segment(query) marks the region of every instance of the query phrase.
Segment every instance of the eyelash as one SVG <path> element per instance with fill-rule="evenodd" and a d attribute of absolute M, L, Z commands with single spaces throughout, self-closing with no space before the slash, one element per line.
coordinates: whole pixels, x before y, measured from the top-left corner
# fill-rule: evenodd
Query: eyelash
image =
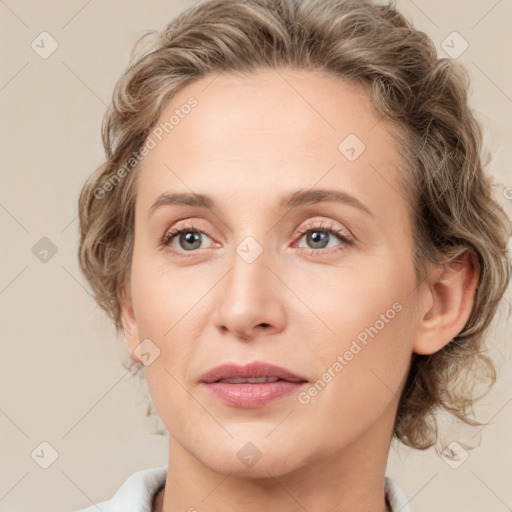
<path fill-rule="evenodd" d="M 348 246 L 353 245 L 353 240 L 347 235 L 346 231 L 333 227 L 332 224 L 326 227 L 325 227 L 314 222 L 306 225 L 297 231 L 297 234 L 300 234 L 299 241 L 306 233 L 313 231 L 321 231 L 326 232 L 337 237 L 340 241 Z M 160 242 L 161 247 L 165 248 L 168 247 L 175 237 L 183 233 L 190 232 L 199 233 L 208 236 L 207 234 L 199 229 L 193 224 L 189 224 L 178 228 L 174 228 L 166 231 Z M 342 251 L 344 248 L 315 249 L 301 248 L 309 251 L 309 255 L 328 255 Z M 187 251 L 192 254 L 187 255 L 181 254 L 186 251 L 181 251 L 179 254 L 184 257 L 192 257 L 196 255 L 197 251 Z"/>

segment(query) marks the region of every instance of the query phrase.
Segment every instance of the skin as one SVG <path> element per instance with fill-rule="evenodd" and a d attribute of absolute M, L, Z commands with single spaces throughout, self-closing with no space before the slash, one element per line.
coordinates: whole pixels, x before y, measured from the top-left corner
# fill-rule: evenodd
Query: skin
<path fill-rule="evenodd" d="M 417 283 L 412 260 L 412 229 L 408 201 L 398 182 L 400 157 L 391 128 L 375 111 L 363 88 L 316 72 L 282 69 L 259 71 L 255 76 L 211 75 L 184 88 L 168 103 L 159 121 L 164 122 L 193 95 L 199 104 L 141 161 L 137 186 L 135 240 L 131 272 L 123 303 L 123 322 L 131 356 L 142 340 L 149 338 L 161 353 L 145 370 L 152 401 L 169 432 L 169 469 L 164 490 L 155 499 L 154 510 L 170 512 L 198 509 L 215 512 L 277 510 L 385 512 L 384 476 L 398 400 L 413 354 L 436 353 L 460 331 L 469 317 L 477 276 L 470 260 L 431 268 L 432 283 Z M 373 325 L 396 301 L 403 307 L 308 404 L 300 404 L 296 393 L 257 409 L 240 409 L 220 403 L 204 391 L 198 381 L 203 372 L 226 362 L 242 364 L 257 360 L 277 364 L 316 383 L 365 328 Z M 324 202 L 282 210 L 277 204 L 282 196 L 298 189 L 327 188 L 342 190 L 366 204 L 372 215 L 347 204 Z M 152 204 L 162 192 L 192 192 L 212 195 L 214 208 L 166 204 L 147 217 Z M 158 244 L 169 228 L 186 226 L 203 233 L 201 247 L 194 250 L 178 235 L 166 249 Z M 354 243 L 348 244 L 329 234 L 324 248 L 296 230 L 331 226 L 350 234 Z M 366 150 L 352 163 L 337 149 L 341 141 L 353 132 L 365 143 Z M 250 235 L 264 250 L 251 264 L 237 254 L 237 246 Z M 261 459 L 250 468 L 241 463 L 236 453 L 250 441 L 261 453 Z"/>

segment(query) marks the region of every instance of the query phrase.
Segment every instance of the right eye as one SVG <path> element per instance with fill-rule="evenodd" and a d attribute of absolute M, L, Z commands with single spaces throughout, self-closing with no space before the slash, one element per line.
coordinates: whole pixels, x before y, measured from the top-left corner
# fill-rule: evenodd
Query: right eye
<path fill-rule="evenodd" d="M 194 252 L 201 247 L 202 240 L 201 236 L 205 236 L 211 240 L 206 234 L 192 225 L 188 225 L 182 227 L 169 229 L 164 235 L 160 243 L 161 246 L 166 247 L 171 246 L 175 240 L 180 247 L 172 246 L 177 252 Z"/>

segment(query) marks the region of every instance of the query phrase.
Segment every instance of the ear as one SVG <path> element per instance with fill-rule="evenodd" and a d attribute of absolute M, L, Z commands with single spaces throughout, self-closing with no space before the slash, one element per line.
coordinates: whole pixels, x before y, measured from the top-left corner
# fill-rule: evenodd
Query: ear
<path fill-rule="evenodd" d="M 413 351 L 418 354 L 432 354 L 440 350 L 462 331 L 471 313 L 478 277 L 478 268 L 474 254 L 468 249 L 460 257 L 438 266 L 432 273 L 433 278 L 430 283 L 425 283 L 420 292 L 422 295 L 420 315 L 420 321 L 413 345 Z"/>
<path fill-rule="evenodd" d="M 134 355 L 134 351 L 140 343 L 139 332 L 133 309 L 131 295 L 130 284 L 128 283 L 122 288 L 122 321 L 124 329 L 124 335 L 127 340 L 130 353 L 134 361 L 139 362 L 141 361 Z"/>

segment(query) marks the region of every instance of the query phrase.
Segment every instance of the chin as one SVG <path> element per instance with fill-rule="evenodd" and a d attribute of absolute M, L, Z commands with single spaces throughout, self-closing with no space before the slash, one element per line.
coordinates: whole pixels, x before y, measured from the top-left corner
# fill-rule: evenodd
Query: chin
<path fill-rule="evenodd" d="M 234 477 L 245 478 L 265 479 L 284 475 L 298 469 L 307 463 L 306 458 L 315 458 L 310 454 L 309 456 L 296 448 L 303 443 L 289 443 L 285 445 L 281 442 L 277 442 L 271 439 L 265 439 L 268 432 L 260 437 L 253 436 L 251 441 L 248 435 L 230 440 L 229 444 L 221 447 L 218 440 L 210 445 L 216 447 L 215 451 L 200 450 L 195 454 L 199 461 L 214 472 L 225 475 L 230 474 Z"/>

